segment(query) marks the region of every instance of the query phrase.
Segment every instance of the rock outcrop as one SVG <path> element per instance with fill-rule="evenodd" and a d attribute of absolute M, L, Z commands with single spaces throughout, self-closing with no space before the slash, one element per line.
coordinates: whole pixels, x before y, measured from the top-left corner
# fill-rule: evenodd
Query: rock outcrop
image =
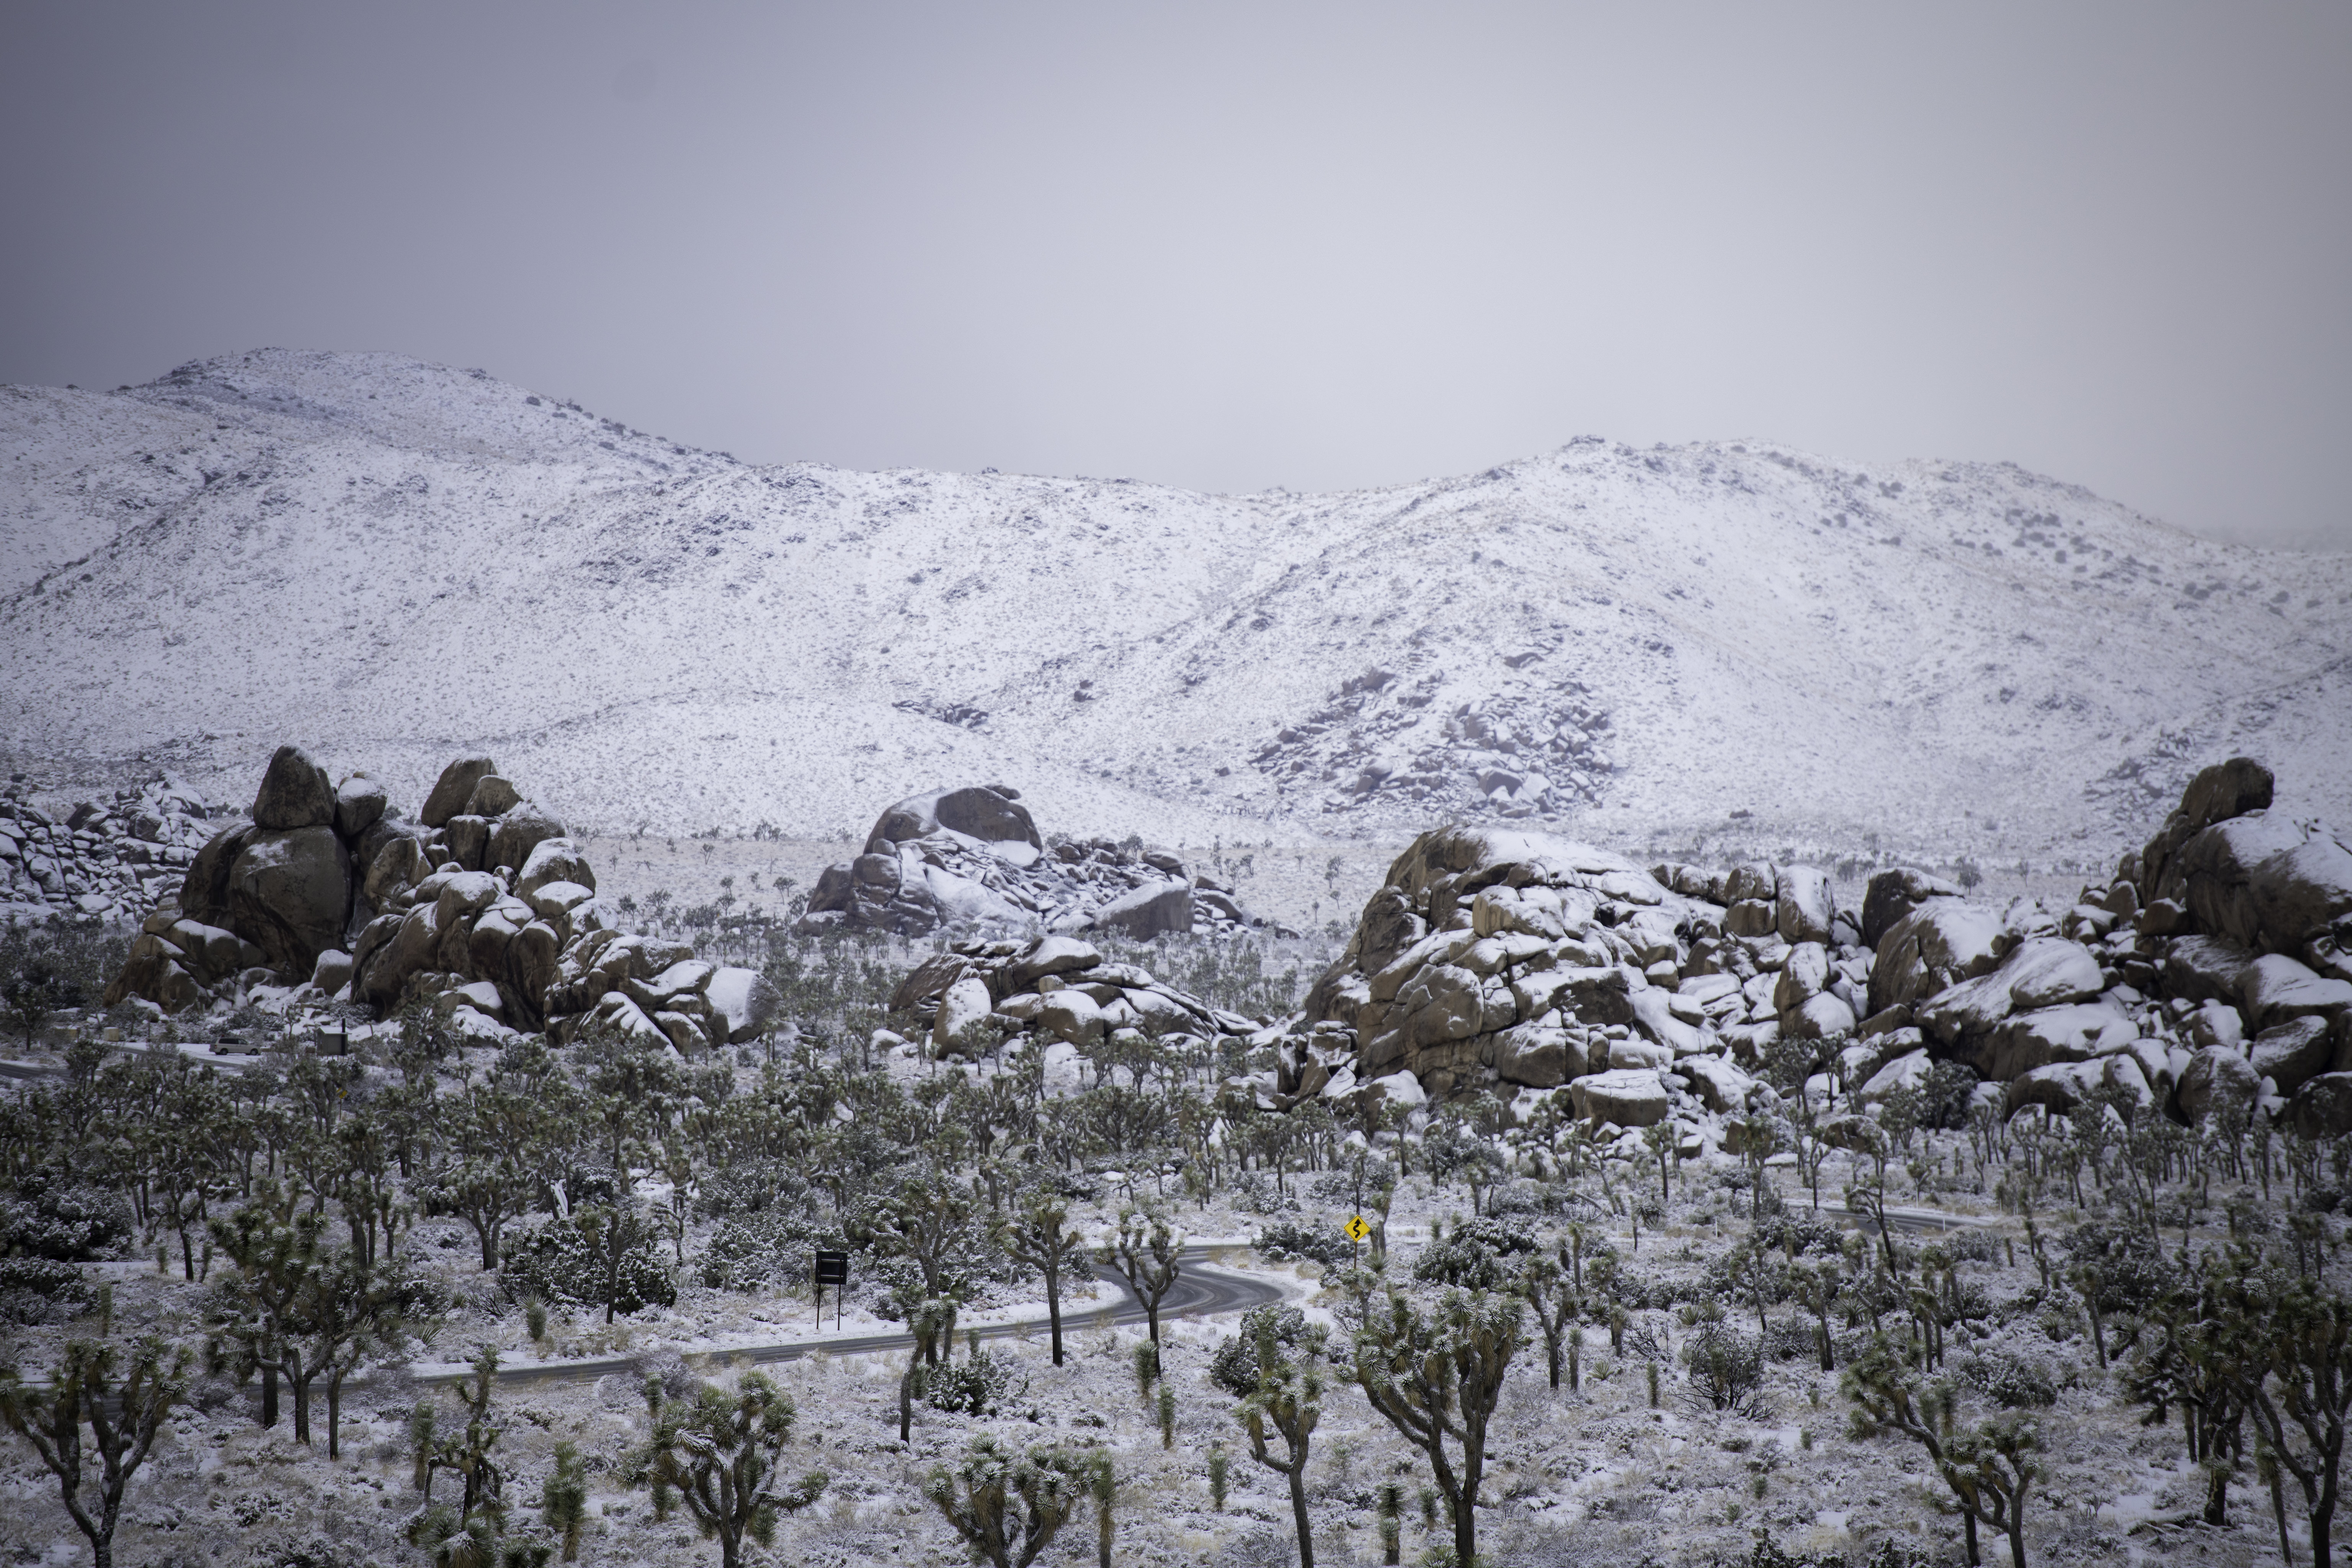
<path fill-rule="evenodd" d="M 1366 905 L 1344 958 L 1315 985 L 1287 1050 L 1344 1089 L 1408 1073 L 1430 1098 L 1567 1088 L 1578 1115 L 1628 1129 L 1671 1116 L 1707 1136 L 1728 1136 L 1728 1120 L 1772 1095 L 1755 1077 L 1768 1050 L 1814 1064 L 1808 1094 L 1850 1091 L 1864 1105 L 1926 1088 L 1942 1062 L 1965 1066 L 1995 1107 L 2069 1114 L 2088 1104 L 2183 1121 L 2268 1113 L 2293 1126 L 2334 1127 L 2352 1112 L 2352 849 L 2326 829 L 2272 817 L 2270 773 L 2237 758 L 2198 774 L 2161 832 L 2060 915 L 2025 900 L 1996 911 L 1916 868 L 1891 868 L 1872 877 L 1858 920 L 1836 907 L 1826 875 L 1800 866 L 1635 867 L 1599 849 L 1506 830 L 1439 829 L 1414 841 Z"/>
<path fill-rule="evenodd" d="M 903 799 L 881 814 L 859 857 L 823 872 L 798 927 L 803 934 L 858 930 L 916 936 L 945 929 L 1066 932 L 1097 930 L 1141 940 L 1167 932 L 1220 934 L 1266 926 L 1244 911 L 1228 889 L 1188 871 L 1171 854 L 1105 840 L 1045 839 L 1013 787 L 988 785 L 946 790 Z"/>
<path fill-rule="evenodd" d="M 1094 945 L 1074 936 L 1052 935 L 1024 940 L 960 942 L 915 968 L 901 983 L 887 1004 L 892 1017 L 919 1026 L 932 1055 L 971 1055 L 1021 1040 L 1062 1041 L 1091 1053 L 1121 1034 L 1206 1039 L 1258 1035 L 1265 1023 L 1210 1005 L 1154 977 L 1139 966 L 1108 960 Z"/>
<path fill-rule="evenodd" d="M 136 996 L 173 1013 L 209 1002 L 235 986 L 306 986 L 383 1015 L 410 1005 L 429 1005 L 462 1031 L 491 1037 L 544 1029 L 561 1042 L 594 1025 L 635 1031 L 692 1051 L 750 1038 L 772 1021 L 779 998 L 757 972 L 699 962 L 687 945 L 625 933 L 596 895 L 594 873 L 557 817 L 522 797 L 485 756 L 458 759 L 442 773 L 415 824 L 393 810 L 382 786 L 358 773 L 338 784 L 299 747 L 283 747 L 272 757 L 247 819 L 222 828 L 192 858 L 174 908 L 152 914 L 105 996 L 109 1005 Z"/>
<path fill-rule="evenodd" d="M 167 773 L 136 788 L 120 790 L 109 801 L 85 800 L 58 818 L 35 804 L 22 774 L 0 789 L 0 917 L 40 920 L 55 914 L 106 920 L 142 918 L 175 894 L 185 870 L 215 830 L 210 819 L 223 809 L 205 805 L 190 787 Z"/>

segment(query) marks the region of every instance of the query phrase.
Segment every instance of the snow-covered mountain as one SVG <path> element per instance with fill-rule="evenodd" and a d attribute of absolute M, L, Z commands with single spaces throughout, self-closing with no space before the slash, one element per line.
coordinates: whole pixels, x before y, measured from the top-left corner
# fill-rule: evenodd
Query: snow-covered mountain
<path fill-rule="evenodd" d="M 1019 785 L 1046 826 L 1193 841 L 1401 834 L 1446 817 L 1523 816 L 1599 841 L 2050 856 L 2132 840 L 2202 762 L 2246 750 L 2272 763 L 2289 809 L 2343 816 L 2352 794 L 2352 556 L 2265 552 L 2197 540 L 2074 487 L 2002 465 L 1916 460 L 1866 469 L 1754 441 L 1637 450 L 1593 437 L 1464 478 L 1333 495 L 1210 496 L 1125 480 L 753 466 L 658 438 L 490 378 L 391 355 L 262 352 L 199 363 L 111 395 L 17 386 L 0 391 L 0 730 L 17 756 L 125 773 L 163 760 L 227 792 L 288 739 L 341 767 L 368 766 L 413 802 L 452 753 L 478 746 L 586 825 L 848 837 L 908 792 L 974 781 Z"/>

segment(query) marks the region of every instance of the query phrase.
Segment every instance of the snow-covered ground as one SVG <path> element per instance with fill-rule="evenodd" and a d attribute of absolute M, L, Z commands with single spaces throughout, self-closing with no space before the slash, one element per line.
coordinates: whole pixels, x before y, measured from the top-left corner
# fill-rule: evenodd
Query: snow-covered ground
<path fill-rule="evenodd" d="M 2352 797 L 2352 556 L 2271 553 L 2200 541 L 2077 489 L 2007 466 L 1922 460 L 1865 469 L 1755 441 L 1638 450 L 1591 437 L 1473 476 L 1339 495 L 1209 496 L 1116 479 L 754 467 L 639 432 L 488 377 L 390 355 L 262 352 L 205 362 L 117 393 L 0 388 L 0 748 L 92 782 L 167 763 L 226 797 L 280 742 L 299 740 L 335 768 L 368 767 L 413 801 L 453 752 L 483 746 L 579 824 L 604 830 L 861 837 L 880 806 L 919 787 L 1003 781 L 1061 831 L 1146 834 L 1180 847 L 1401 837 L 1437 818 L 1510 813 L 1641 852 L 2106 860 L 2208 760 L 2245 750 L 2270 763 L 2290 811 L 2343 816 Z"/>

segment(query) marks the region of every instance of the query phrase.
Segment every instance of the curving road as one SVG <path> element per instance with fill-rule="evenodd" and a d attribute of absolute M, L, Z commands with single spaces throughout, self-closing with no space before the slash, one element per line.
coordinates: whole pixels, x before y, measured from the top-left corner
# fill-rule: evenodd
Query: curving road
<path fill-rule="evenodd" d="M 1160 1306 L 1162 1319 L 1213 1316 L 1281 1300 L 1285 1292 L 1275 1281 L 1223 1270 L 1209 1261 L 1211 1254 L 1236 1248 L 1202 1246 L 1183 1248 L 1180 1276 Z M 843 1355 L 911 1349 L 915 1342 L 910 1332 L 887 1332 L 856 1337 L 781 1342 L 711 1352 L 716 1358 L 769 1363 L 796 1360 L 816 1352 Z M 499 1377 L 502 1384 L 521 1385 L 585 1379 L 637 1370 L 640 1357 L 616 1356 L 500 1368 Z M 1114 1322 L 1130 1324 L 1145 1321 L 1144 1307 L 1114 1269 L 1097 1269 L 1096 1276 L 1121 1298 L 1115 1306 L 1064 1305 L 1065 1335 L 1097 1322 L 1107 1310 Z M 1035 1316 L 1005 1322 L 974 1325 L 982 1341 L 1047 1332 L 1049 1321 L 1041 1310 Z M 427 1383 L 453 1382 L 461 1373 L 426 1375 Z"/>

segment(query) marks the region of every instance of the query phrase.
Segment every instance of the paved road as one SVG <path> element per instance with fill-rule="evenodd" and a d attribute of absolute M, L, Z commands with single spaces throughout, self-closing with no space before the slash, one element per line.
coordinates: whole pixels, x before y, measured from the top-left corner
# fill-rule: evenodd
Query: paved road
<path fill-rule="evenodd" d="M 1932 1209 L 1891 1205 L 1885 1211 L 1889 1226 L 1901 1233 L 1936 1235 L 1965 1230 L 1987 1228 L 1998 1224 L 1996 1220 L 1948 1214 Z M 1874 1228 L 1869 1221 L 1847 1209 L 1842 1202 L 1832 1200 L 1822 1203 L 1822 1211 L 1850 1222 L 1865 1230 Z"/>
<path fill-rule="evenodd" d="M 1198 1247 L 1183 1249 L 1181 1273 L 1160 1307 L 1162 1320 L 1217 1315 L 1279 1300 L 1285 1292 L 1274 1280 L 1221 1269 L 1209 1261 L 1212 1254 L 1230 1248 Z M 723 1359 L 744 1358 L 757 1364 L 797 1360 L 818 1351 L 842 1355 L 911 1349 L 914 1342 L 911 1333 L 887 1332 L 850 1338 L 834 1338 L 735 1347 L 711 1353 Z M 593 1378 L 638 1369 L 639 1357 L 620 1356 L 503 1367 L 499 1374 L 501 1384 L 517 1386 Z M 1118 1304 L 1108 1309 L 1115 1322 L 1131 1324 L 1145 1321 L 1144 1307 L 1114 1270 L 1101 1268 L 1096 1276 L 1118 1295 Z M 976 1325 L 981 1339 L 991 1340 L 1048 1332 L 1048 1318 L 1041 1311 L 1034 1317 L 1008 1322 Z M 1095 1324 L 1107 1309 L 1094 1302 L 1066 1303 L 1063 1316 L 1066 1336 Z M 451 1373 L 429 1377 L 428 1382 L 450 1382 L 461 1373 Z"/>

